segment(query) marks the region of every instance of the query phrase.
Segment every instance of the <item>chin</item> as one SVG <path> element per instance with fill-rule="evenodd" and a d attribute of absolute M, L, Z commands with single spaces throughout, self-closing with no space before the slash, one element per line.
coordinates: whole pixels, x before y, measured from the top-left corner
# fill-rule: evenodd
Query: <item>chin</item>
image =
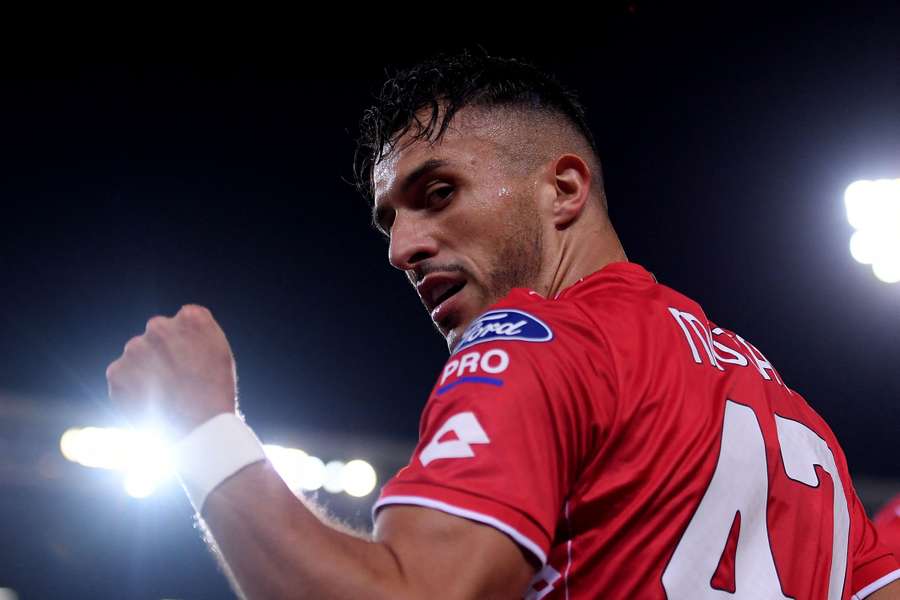
<path fill-rule="evenodd" d="M 470 323 L 474 320 L 474 316 L 467 316 L 469 317 L 459 319 L 447 328 L 439 328 L 447 344 L 449 352 L 452 354 Z M 479 311 L 476 315 L 481 313 Z"/>
<path fill-rule="evenodd" d="M 435 325 L 446 341 L 451 354 L 470 323 L 478 316 L 486 310 L 489 304 L 485 304 L 479 296 L 471 297 L 465 297 L 466 290 L 464 289 L 455 300 L 452 310 L 447 312 L 445 316 L 440 322 L 436 322 Z"/>
<path fill-rule="evenodd" d="M 444 335 L 447 345 L 449 353 L 452 354 L 461 336 L 461 332 L 454 329 Z"/>
<path fill-rule="evenodd" d="M 444 335 L 447 345 L 449 354 L 453 354 L 460 342 L 468 324 L 463 324 Z"/>

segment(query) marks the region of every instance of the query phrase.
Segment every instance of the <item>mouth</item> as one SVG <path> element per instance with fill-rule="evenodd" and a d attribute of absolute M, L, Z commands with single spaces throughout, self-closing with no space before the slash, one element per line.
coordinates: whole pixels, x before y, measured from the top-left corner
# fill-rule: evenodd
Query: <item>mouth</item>
<path fill-rule="evenodd" d="M 458 294 L 466 286 L 467 282 L 459 273 L 435 273 L 425 277 L 417 286 L 417 290 L 424 305 L 434 320 L 438 321 L 438 316 L 449 300 Z"/>

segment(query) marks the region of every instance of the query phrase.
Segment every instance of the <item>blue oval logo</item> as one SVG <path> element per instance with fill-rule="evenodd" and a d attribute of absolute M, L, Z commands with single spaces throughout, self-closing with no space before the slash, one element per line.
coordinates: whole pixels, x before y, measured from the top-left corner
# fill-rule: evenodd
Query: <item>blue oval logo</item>
<path fill-rule="evenodd" d="M 523 311 L 511 309 L 489 311 L 478 318 L 466 329 L 454 353 L 480 343 L 493 340 L 516 340 L 534 342 L 544 342 L 549 341 L 553 338 L 553 334 L 548 325 L 539 319 Z"/>

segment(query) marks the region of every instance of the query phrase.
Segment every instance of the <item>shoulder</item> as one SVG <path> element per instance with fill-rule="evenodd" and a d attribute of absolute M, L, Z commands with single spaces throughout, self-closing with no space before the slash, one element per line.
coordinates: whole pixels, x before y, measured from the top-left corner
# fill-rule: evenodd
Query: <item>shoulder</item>
<path fill-rule="evenodd" d="M 589 347 L 595 346 L 599 339 L 597 329 L 585 310 L 575 302 L 557 299 L 546 299 L 529 290 L 517 289 L 474 319 L 461 334 L 451 353 L 451 359 L 468 353 L 498 348 L 514 354 L 524 360 L 545 363 L 553 357 L 561 358 Z"/>
<path fill-rule="evenodd" d="M 570 382 L 590 378 L 603 369 L 604 359 L 600 356 L 604 351 L 594 328 L 581 309 L 572 303 L 545 299 L 524 289 L 517 289 L 473 320 L 460 336 L 437 379 L 431 398 L 450 399 L 460 395 L 449 391 L 495 395 L 503 393 L 499 388 L 522 395 L 527 390 L 530 396 L 536 392 L 557 396 L 570 393 Z"/>

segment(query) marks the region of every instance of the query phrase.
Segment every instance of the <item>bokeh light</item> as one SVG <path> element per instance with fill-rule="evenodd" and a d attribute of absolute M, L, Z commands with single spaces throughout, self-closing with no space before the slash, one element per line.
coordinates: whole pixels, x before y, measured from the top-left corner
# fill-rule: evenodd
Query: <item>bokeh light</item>
<path fill-rule="evenodd" d="M 856 230 L 850 240 L 850 251 L 853 258 L 862 264 L 871 265 L 873 272 L 878 279 L 886 283 L 900 282 L 900 179 L 881 179 L 879 180 L 862 180 L 851 183 L 845 191 L 844 198 L 848 221 Z"/>

